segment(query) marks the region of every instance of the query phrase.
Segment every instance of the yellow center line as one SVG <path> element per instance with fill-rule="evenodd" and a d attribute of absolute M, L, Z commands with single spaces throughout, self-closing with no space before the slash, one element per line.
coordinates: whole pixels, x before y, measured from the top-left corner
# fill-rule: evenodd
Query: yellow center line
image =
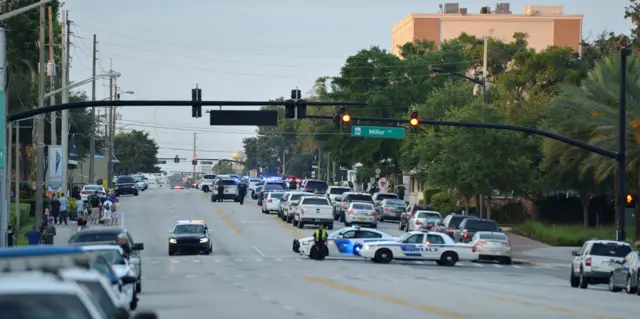
<path fill-rule="evenodd" d="M 622 319 L 617 317 L 600 315 L 586 312 L 582 312 L 566 308 L 547 305 L 542 303 L 532 302 L 514 299 L 497 296 L 491 296 L 492 299 L 505 302 L 517 303 L 528 306 L 542 308 L 546 309 L 553 312 L 559 313 L 574 314 L 586 317 L 602 319 Z"/>
<path fill-rule="evenodd" d="M 310 276 L 305 276 L 304 278 L 309 281 L 327 286 L 339 290 L 354 294 L 395 304 L 424 311 L 433 314 L 452 319 L 466 319 L 466 317 L 450 312 L 444 311 L 432 306 L 413 304 L 409 303 L 397 298 L 389 296 L 382 296 L 363 290 L 354 287 L 341 284 L 316 277 Z"/>
<path fill-rule="evenodd" d="M 240 231 L 234 224 L 220 209 L 216 209 L 216 211 L 219 215 L 233 230 L 236 234 L 240 234 Z"/>
<path fill-rule="evenodd" d="M 305 235 L 294 227 L 283 221 L 278 217 L 276 216 L 274 216 L 277 222 L 285 228 L 293 232 L 294 235 L 298 238 L 302 238 L 306 237 Z"/>

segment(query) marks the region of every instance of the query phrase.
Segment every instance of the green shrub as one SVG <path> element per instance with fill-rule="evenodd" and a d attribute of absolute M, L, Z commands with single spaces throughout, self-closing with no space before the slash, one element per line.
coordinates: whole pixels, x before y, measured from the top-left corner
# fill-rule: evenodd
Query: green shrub
<path fill-rule="evenodd" d="M 426 205 L 432 203 L 432 196 L 443 191 L 442 189 L 436 188 L 425 188 L 427 189 L 423 190 L 423 199 Z"/>
<path fill-rule="evenodd" d="M 446 192 L 440 192 L 435 194 L 431 198 L 431 203 L 436 210 L 440 212 L 449 212 L 455 210 L 456 204 L 456 198 L 453 194 Z"/>
<path fill-rule="evenodd" d="M 521 224 L 513 228 L 514 233 L 555 246 L 581 246 L 586 241 L 594 238 L 614 240 L 616 235 L 615 227 L 611 226 L 602 226 L 598 228 L 585 228 L 581 225 L 552 225 L 540 222 L 533 222 L 529 221 Z M 634 241 L 634 232 L 633 228 L 626 231 L 628 241 Z"/>

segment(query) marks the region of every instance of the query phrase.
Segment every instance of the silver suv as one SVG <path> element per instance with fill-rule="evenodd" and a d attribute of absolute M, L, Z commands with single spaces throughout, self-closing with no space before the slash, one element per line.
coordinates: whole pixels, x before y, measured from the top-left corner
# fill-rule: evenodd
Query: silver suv
<path fill-rule="evenodd" d="M 609 240 L 602 240 L 595 239 L 585 242 L 580 251 L 572 251 L 574 258 L 572 262 L 570 277 L 570 283 L 571 287 L 576 288 L 586 289 L 589 284 L 604 284 L 609 282 L 611 272 L 619 265 L 632 250 L 631 246 L 625 242 Z"/>

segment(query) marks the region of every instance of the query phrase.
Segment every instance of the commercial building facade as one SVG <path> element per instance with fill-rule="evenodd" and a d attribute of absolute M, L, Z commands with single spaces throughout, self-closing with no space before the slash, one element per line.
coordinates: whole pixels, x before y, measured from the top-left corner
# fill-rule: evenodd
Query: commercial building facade
<path fill-rule="evenodd" d="M 394 54 L 399 54 L 398 47 L 406 43 L 421 40 L 435 41 L 437 47 L 443 41 L 459 37 L 463 32 L 481 38 L 488 37 L 507 42 L 512 42 L 514 33 L 526 33 L 529 47 L 539 51 L 551 46 L 564 46 L 573 48 L 576 52 L 580 52 L 582 39 L 582 27 L 583 15 L 577 14 L 567 15 L 563 14 L 563 6 L 526 6 L 523 14 L 512 14 L 507 3 L 498 4 L 493 12 L 489 7 L 483 7 L 480 14 L 468 14 L 466 8 L 460 8 L 458 3 L 448 3 L 441 6 L 441 13 L 430 14 L 420 13 L 411 13 L 392 27 L 392 49 Z"/>

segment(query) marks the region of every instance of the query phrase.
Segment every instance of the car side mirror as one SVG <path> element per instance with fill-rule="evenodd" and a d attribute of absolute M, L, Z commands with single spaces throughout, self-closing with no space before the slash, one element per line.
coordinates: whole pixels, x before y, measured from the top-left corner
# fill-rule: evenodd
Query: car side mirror
<path fill-rule="evenodd" d="M 144 244 L 142 243 L 135 243 L 132 248 L 135 252 L 136 251 L 144 250 Z"/>
<path fill-rule="evenodd" d="M 143 312 L 137 312 L 135 316 L 132 318 L 137 319 L 157 319 L 158 317 L 156 313 L 154 312 L 147 312 L 141 311 Z"/>
<path fill-rule="evenodd" d="M 172 230 L 168 230 L 168 233 L 171 234 L 172 232 Z"/>
<path fill-rule="evenodd" d="M 577 251 L 572 251 L 572 256 L 579 256 L 579 252 Z"/>
<path fill-rule="evenodd" d="M 117 307 L 115 311 L 115 316 L 113 316 L 117 319 L 129 319 L 130 315 L 128 311 L 128 310 L 123 307 Z"/>
<path fill-rule="evenodd" d="M 498 227 L 498 231 L 500 232 L 503 232 L 502 228 Z"/>
<path fill-rule="evenodd" d="M 122 281 L 123 285 L 133 284 L 137 282 L 139 280 L 135 277 L 131 276 L 125 276 L 119 279 Z"/>
<path fill-rule="evenodd" d="M 340 234 L 335 237 L 337 238 L 344 238 L 344 235 Z"/>

